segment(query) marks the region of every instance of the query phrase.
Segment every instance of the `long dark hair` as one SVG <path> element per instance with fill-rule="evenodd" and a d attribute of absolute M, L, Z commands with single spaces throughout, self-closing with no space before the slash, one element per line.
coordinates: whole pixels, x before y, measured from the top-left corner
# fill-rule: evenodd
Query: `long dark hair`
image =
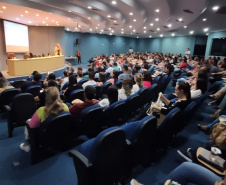
<path fill-rule="evenodd" d="M 183 90 L 185 95 L 186 95 L 187 100 L 190 101 L 191 99 L 190 86 L 188 82 L 179 82 L 178 84 L 178 88 L 180 91 Z"/>
<path fill-rule="evenodd" d="M 112 85 L 108 88 L 108 98 L 110 105 L 116 102 L 117 100 L 118 102 L 118 88 L 116 86 Z"/>
<path fill-rule="evenodd" d="M 114 82 L 115 84 L 118 80 L 119 72 L 115 70 L 113 70 L 113 74 Z"/>
<path fill-rule="evenodd" d="M 196 85 L 196 89 L 200 89 L 202 93 L 202 94 L 206 92 L 208 83 L 209 82 L 204 79 L 197 79 Z"/>
<path fill-rule="evenodd" d="M 154 84 L 152 82 L 152 77 L 150 72 L 148 71 L 144 71 L 143 76 L 143 81 L 149 81 L 152 83 L 150 84 Z"/>

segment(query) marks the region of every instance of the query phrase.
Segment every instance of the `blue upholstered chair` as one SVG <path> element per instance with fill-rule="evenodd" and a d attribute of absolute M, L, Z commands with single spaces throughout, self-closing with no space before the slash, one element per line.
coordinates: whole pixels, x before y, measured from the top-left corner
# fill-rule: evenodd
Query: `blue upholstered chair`
<path fill-rule="evenodd" d="M 107 94 L 108 90 L 108 88 L 113 84 L 110 82 L 106 82 L 101 86 L 100 91 L 100 96 L 103 94 Z"/>
<path fill-rule="evenodd" d="M 153 65 L 152 64 L 148 70 L 152 75 L 155 71 L 155 66 Z"/>
<path fill-rule="evenodd" d="M 30 118 L 32 117 L 36 110 L 36 104 L 33 96 L 29 93 L 22 93 L 20 94 L 15 95 L 10 106 L 10 107 L 7 108 L 8 118 L 7 117 L 8 127 L 8 137 L 12 137 L 12 133 L 15 127 L 24 126 L 26 121 Z"/>
<path fill-rule="evenodd" d="M 69 81 L 67 82 L 63 85 L 63 86 L 61 90 L 65 90 L 68 86 L 69 85 Z"/>
<path fill-rule="evenodd" d="M 125 175 L 129 170 L 126 168 L 128 167 L 127 162 L 128 157 L 127 156 L 127 148 L 126 139 L 124 131 L 116 127 L 112 127 L 101 132 L 97 137 L 90 140 L 84 143 L 77 148 L 77 150 L 73 150 L 69 152 L 69 156 L 73 157 L 74 165 L 75 167 L 79 185 L 94 185 L 92 184 L 104 185 L 118 183 Z"/>
<path fill-rule="evenodd" d="M 146 97 L 147 98 L 146 96 L 148 91 L 148 88 L 147 87 L 144 87 L 140 88 L 140 89 L 137 93 L 139 96 L 139 101 L 137 107 L 139 108 L 141 108 L 145 105 L 146 101 Z"/>
<path fill-rule="evenodd" d="M 82 89 L 77 89 L 75 90 L 70 93 L 70 97 L 69 98 L 70 102 L 74 100 L 75 99 L 79 99 L 83 101 L 84 101 L 84 97 L 83 93 L 84 95 L 84 90 Z"/>
<path fill-rule="evenodd" d="M 18 81 L 13 81 L 15 82 L 11 83 L 13 87 L 18 88 L 20 88 L 25 81 L 26 80 L 16 80 Z"/>
<path fill-rule="evenodd" d="M 78 127 L 79 135 L 86 135 L 89 137 L 94 137 L 101 131 L 103 126 L 106 125 L 106 121 L 104 118 L 103 110 L 102 110 L 101 106 L 97 105 L 93 105 L 83 110 L 80 115 L 78 119 Z"/>
<path fill-rule="evenodd" d="M 149 86 L 147 93 L 146 92 L 145 104 L 150 104 L 150 102 L 156 99 L 157 99 L 159 91 L 158 90 L 158 85 L 157 84 L 153 84 L 153 86 L 152 84 L 150 88 Z"/>
<path fill-rule="evenodd" d="M 104 113 L 107 125 L 108 126 L 122 125 L 124 122 L 125 112 L 126 114 L 125 109 L 125 100 L 122 100 L 118 101 L 112 104 L 107 108 L 104 111 Z"/>
<path fill-rule="evenodd" d="M 113 84 L 119 89 L 123 88 L 122 87 L 122 81 L 124 80 L 119 80 Z"/>
<path fill-rule="evenodd" d="M 155 154 L 155 143 L 156 139 L 155 136 L 156 132 L 157 120 L 155 116 L 151 115 L 147 116 L 138 122 L 132 122 L 124 125 L 120 128 L 126 133 L 126 139 L 130 141 L 131 142 L 132 154 L 132 161 L 133 165 L 145 165 L 143 166 L 149 165 Z"/>
<path fill-rule="evenodd" d="M 27 87 L 25 91 L 27 93 L 29 93 L 33 95 L 33 97 L 35 97 L 39 95 L 40 94 L 41 86 L 37 85 L 32 85 L 28 87 Z"/>
<path fill-rule="evenodd" d="M 130 117 L 130 116 L 134 114 L 135 112 L 139 107 L 138 106 L 139 102 L 140 98 L 139 100 L 139 95 L 136 93 L 132 95 L 127 98 L 125 104 L 126 119 L 127 121 Z"/>
<path fill-rule="evenodd" d="M 157 76 L 154 80 L 154 83 L 158 84 L 161 76 Z"/>
<path fill-rule="evenodd" d="M 78 84 L 82 85 L 89 80 L 83 79 L 79 81 Z"/>
<path fill-rule="evenodd" d="M 13 89 L 7 89 L 3 91 L 0 95 L 0 110 L 3 110 L 5 105 L 9 105 L 12 101 L 13 97 L 18 94 L 19 94 L 19 90 L 15 88 L 11 88 Z"/>

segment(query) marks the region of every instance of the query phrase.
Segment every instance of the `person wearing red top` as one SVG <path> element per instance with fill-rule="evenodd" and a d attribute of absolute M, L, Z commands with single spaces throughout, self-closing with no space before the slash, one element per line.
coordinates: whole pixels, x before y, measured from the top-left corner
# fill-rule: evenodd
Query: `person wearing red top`
<path fill-rule="evenodd" d="M 186 69 L 187 65 L 187 61 L 184 59 L 183 58 L 182 63 L 180 66 L 181 69 Z"/>
<path fill-rule="evenodd" d="M 151 86 L 152 82 L 152 77 L 150 72 L 148 71 L 144 71 L 143 76 L 143 86 L 149 88 Z"/>
<path fill-rule="evenodd" d="M 78 49 L 76 53 L 78 60 L 78 65 L 80 63 L 81 65 L 81 54 L 79 50 Z"/>
<path fill-rule="evenodd" d="M 88 107 L 99 103 L 99 101 L 94 99 L 95 95 L 96 95 L 96 91 L 95 87 L 94 87 L 90 85 L 86 86 L 84 93 L 84 97 L 85 101 L 84 102 L 78 99 L 76 99 L 73 101 L 72 102 L 73 105 L 69 108 L 69 111 L 74 118 L 78 118 L 80 114 L 82 111 L 83 110 Z"/>

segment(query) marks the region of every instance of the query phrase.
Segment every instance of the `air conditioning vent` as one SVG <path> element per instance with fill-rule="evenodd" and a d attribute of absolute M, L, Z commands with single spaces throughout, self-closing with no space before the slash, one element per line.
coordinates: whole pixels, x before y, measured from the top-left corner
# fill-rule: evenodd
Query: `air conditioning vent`
<path fill-rule="evenodd" d="M 148 30 L 151 32 L 156 32 L 153 30 Z"/>
<path fill-rule="evenodd" d="M 168 29 L 170 27 L 166 26 L 163 26 L 163 27 Z"/>
<path fill-rule="evenodd" d="M 180 30 L 178 30 L 170 30 L 167 32 L 176 32 Z"/>
<path fill-rule="evenodd" d="M 188 9 L 186 9 L 182 10 L 186 13 L 190 14 L 194 14 L 194 12 L 192 12 L 192 11 Z"/>
<path fill-rule="evenodd" d="M 115 24 L 112 25 L 116 25 L 116 26 L 120 24 L 113 23 Z"/>
<path fill-rule="evenodd" d="M 92 10 L 97 11 L 101 11 L 101 10 L 96 8 L 92 8 Z"/>
<path fill-rule="evenodd" d="M 226 14 L 226 7 L 222 7 L 215 13 L 218 14 Z"/>

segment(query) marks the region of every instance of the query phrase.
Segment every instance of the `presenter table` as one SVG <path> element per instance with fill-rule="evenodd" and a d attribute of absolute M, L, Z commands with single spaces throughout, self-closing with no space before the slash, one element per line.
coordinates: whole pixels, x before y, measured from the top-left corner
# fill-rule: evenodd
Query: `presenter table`
<path fill-rule="evenodd" d="M 73 64 L 76 64 L 77 58 L 78 57 L 65 57 L 65 60 L 74 60 L 75 63 Z"/>
<path fill-rule="evenodd" d="M 9 59 L 7 60 L 8 64 L 8 69 L 9 75 L 15 76 L 22 75 L 26 75 L 30 74 L 35 70 L 37 70 L 39 72 L 43 72 L 48 71 L 59 68 L 63 66 L 64 66 L 64 56 L 62 55 L 58 56 L 42 57 L 27 59 Z"/>

